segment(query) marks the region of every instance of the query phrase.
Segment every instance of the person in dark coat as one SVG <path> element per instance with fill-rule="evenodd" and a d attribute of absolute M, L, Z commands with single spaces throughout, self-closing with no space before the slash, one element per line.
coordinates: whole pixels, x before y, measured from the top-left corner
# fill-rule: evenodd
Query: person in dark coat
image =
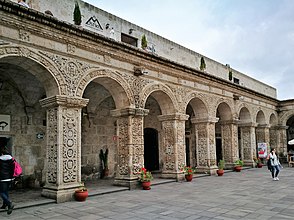
<path fill-rule="evenodd" d="M 5 147 L 0 147 L 0 195 L 3 201 L 3 206 L 2 204 L 1 209 L 5 209 L 8 208 L 7 211 L 8 216 L 12 213 L 14 206 L 10 200 L 9 197 L 9 187 L 13 180 L 14 166 L 14 164 L 12 156 L 10 155 Z"/>

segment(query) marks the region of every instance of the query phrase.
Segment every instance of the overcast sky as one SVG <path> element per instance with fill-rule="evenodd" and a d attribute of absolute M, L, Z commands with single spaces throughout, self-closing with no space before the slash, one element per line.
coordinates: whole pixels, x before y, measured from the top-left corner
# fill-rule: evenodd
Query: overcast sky
<path fill-rule="evenodd" d="M 288 99 L 294 99 L 294 0 L 180 0 L 85 0 L 85 1 L 98 7 L 99 8 L 144 28 L 223 64 L 229 64 L 232 68 L 274 87 L 277 89 L 277 98 L 281 100 Z"/>

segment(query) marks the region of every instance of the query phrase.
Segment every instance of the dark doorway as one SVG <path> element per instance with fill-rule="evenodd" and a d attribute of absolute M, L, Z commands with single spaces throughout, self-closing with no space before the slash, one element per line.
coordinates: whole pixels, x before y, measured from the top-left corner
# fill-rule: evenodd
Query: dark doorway
<path fill-rule="evenodd" d="M 186 164 L 187 166 L 191 166 L 190 159 L 190 139 L 186 137 L 185 139 L 186 143 Z"/>
<path fill-rule="evenodd" d="M 216 139 L 216 153 L 217 163 L 218 165 L 219 161 L 223 159 L 222 152 L 222 144 L 221 137 L 217 138 Z"/>
<path fill-rule="evenodd" d="M 145 168 L 149 171 L 158 171 L 159 169 L 159 158 L 158 139 L 158 131 L 154 129 L 150 128 L 145 128 L 144 131 L 144 164 Z"/>

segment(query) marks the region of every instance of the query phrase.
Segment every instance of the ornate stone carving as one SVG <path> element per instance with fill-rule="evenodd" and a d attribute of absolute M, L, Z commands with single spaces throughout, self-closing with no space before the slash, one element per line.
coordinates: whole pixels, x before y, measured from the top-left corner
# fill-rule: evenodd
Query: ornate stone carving
<path fill-rule="evenodd" d="M 20 29 L 19 32 L 19 38 L 20 40 L 29 42 L 30 40 L 30 32 Z"/>
<path fill-rule="evenodd" d="M 71 44 L 67 44 L 67 52 L 71 54 L 74 54 L 76 50 L 76 46 L 75 46 Z"/>
<path fill-rule="evenodd" d="M 57 180 L 57 163 L 58 159 L 57 146 L 57 132 L 58 130 L 57 125 L 58 121 L 57 118 L 58 112 L 58 108 L 52 108 L 47 111 L 47 124 L 48 122 L 47 129 L 47 182 L 50 183 L 55 184 Z"/>
<path fill-rule="evenodd" d="M 80 109 L 71 109 L 63 108 L 63 145 L 62 149 L 63 171 L 63 179 L 64 183 L 75 182 L 79 179 L 77 179 L 79 168 L 78 159 L 82 155 L 78 154 L 78 132 L 80 131 L 79 127 L 79 123 L 81 111 Z"/>

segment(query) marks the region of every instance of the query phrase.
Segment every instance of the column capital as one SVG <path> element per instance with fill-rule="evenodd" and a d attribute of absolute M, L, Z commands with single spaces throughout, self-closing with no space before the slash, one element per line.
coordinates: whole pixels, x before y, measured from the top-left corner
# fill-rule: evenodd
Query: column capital
<path fill-rule="evenodd" d="M 239 120 L 237 119 L 231 119 L 233 120 L 219 121 L 221 125 L 234 124 L 238 124 L 239 122 Z"/>
<path fill-rule="evenodd" d="M 215 117 L 197 118 L 193 117 L 191 120 L 192 124 L 201 123 L 217 123 L 219 120 L 219 118 Z"/>
<path fill-rule="evenodd" d="M 276 128 L 282 130 L 287 130 L 289 127 L 290 126 L 282 125 L 277 125 Z"/>
<path fill-rule="evenodd" d="M 148 109 L 138 108 L 134 108 L 128 107 L 130 108 L 119 109 L 111 110 L 110 113 L 111 111 L 111 116 L 116 117 L 129 116 L 133 115 L 134 116 L 144 116 L 148 115 L 149 111 Z"/>
<path fill-rule="evenodd" d="M 268 124 L 258 124 L 257 128 L 270 128 L 270 125 Z"/>
<path fill-rule="evenodd" d="M 257 123 L 252 122 L 248 122 L 244 123 L 240 122 L 239 124 L 238 122 L 239 127 L 257 127 Z"/>
<path fill-rule="evenodd" d="M 87 106 L 89 99 L 86 99 L 78 97 L 71 97 L 59 95 L 55 95 L 57 96 L 54 96 L 43 99 L 39 101 L 41 106 L 45 108 L 49 108 L 59 106 L 73 107 L 77 107 L 81 108 Z"/>
<path fill-rule="evenodd" d="M 176 114 L 165 115 L 161 115 L 157 116 L 159 121 L 166 121 L 177 120 L 184 121 L 188 120 L 189 116 L 190 115 L 178 113 L 174 113 Z"/>

